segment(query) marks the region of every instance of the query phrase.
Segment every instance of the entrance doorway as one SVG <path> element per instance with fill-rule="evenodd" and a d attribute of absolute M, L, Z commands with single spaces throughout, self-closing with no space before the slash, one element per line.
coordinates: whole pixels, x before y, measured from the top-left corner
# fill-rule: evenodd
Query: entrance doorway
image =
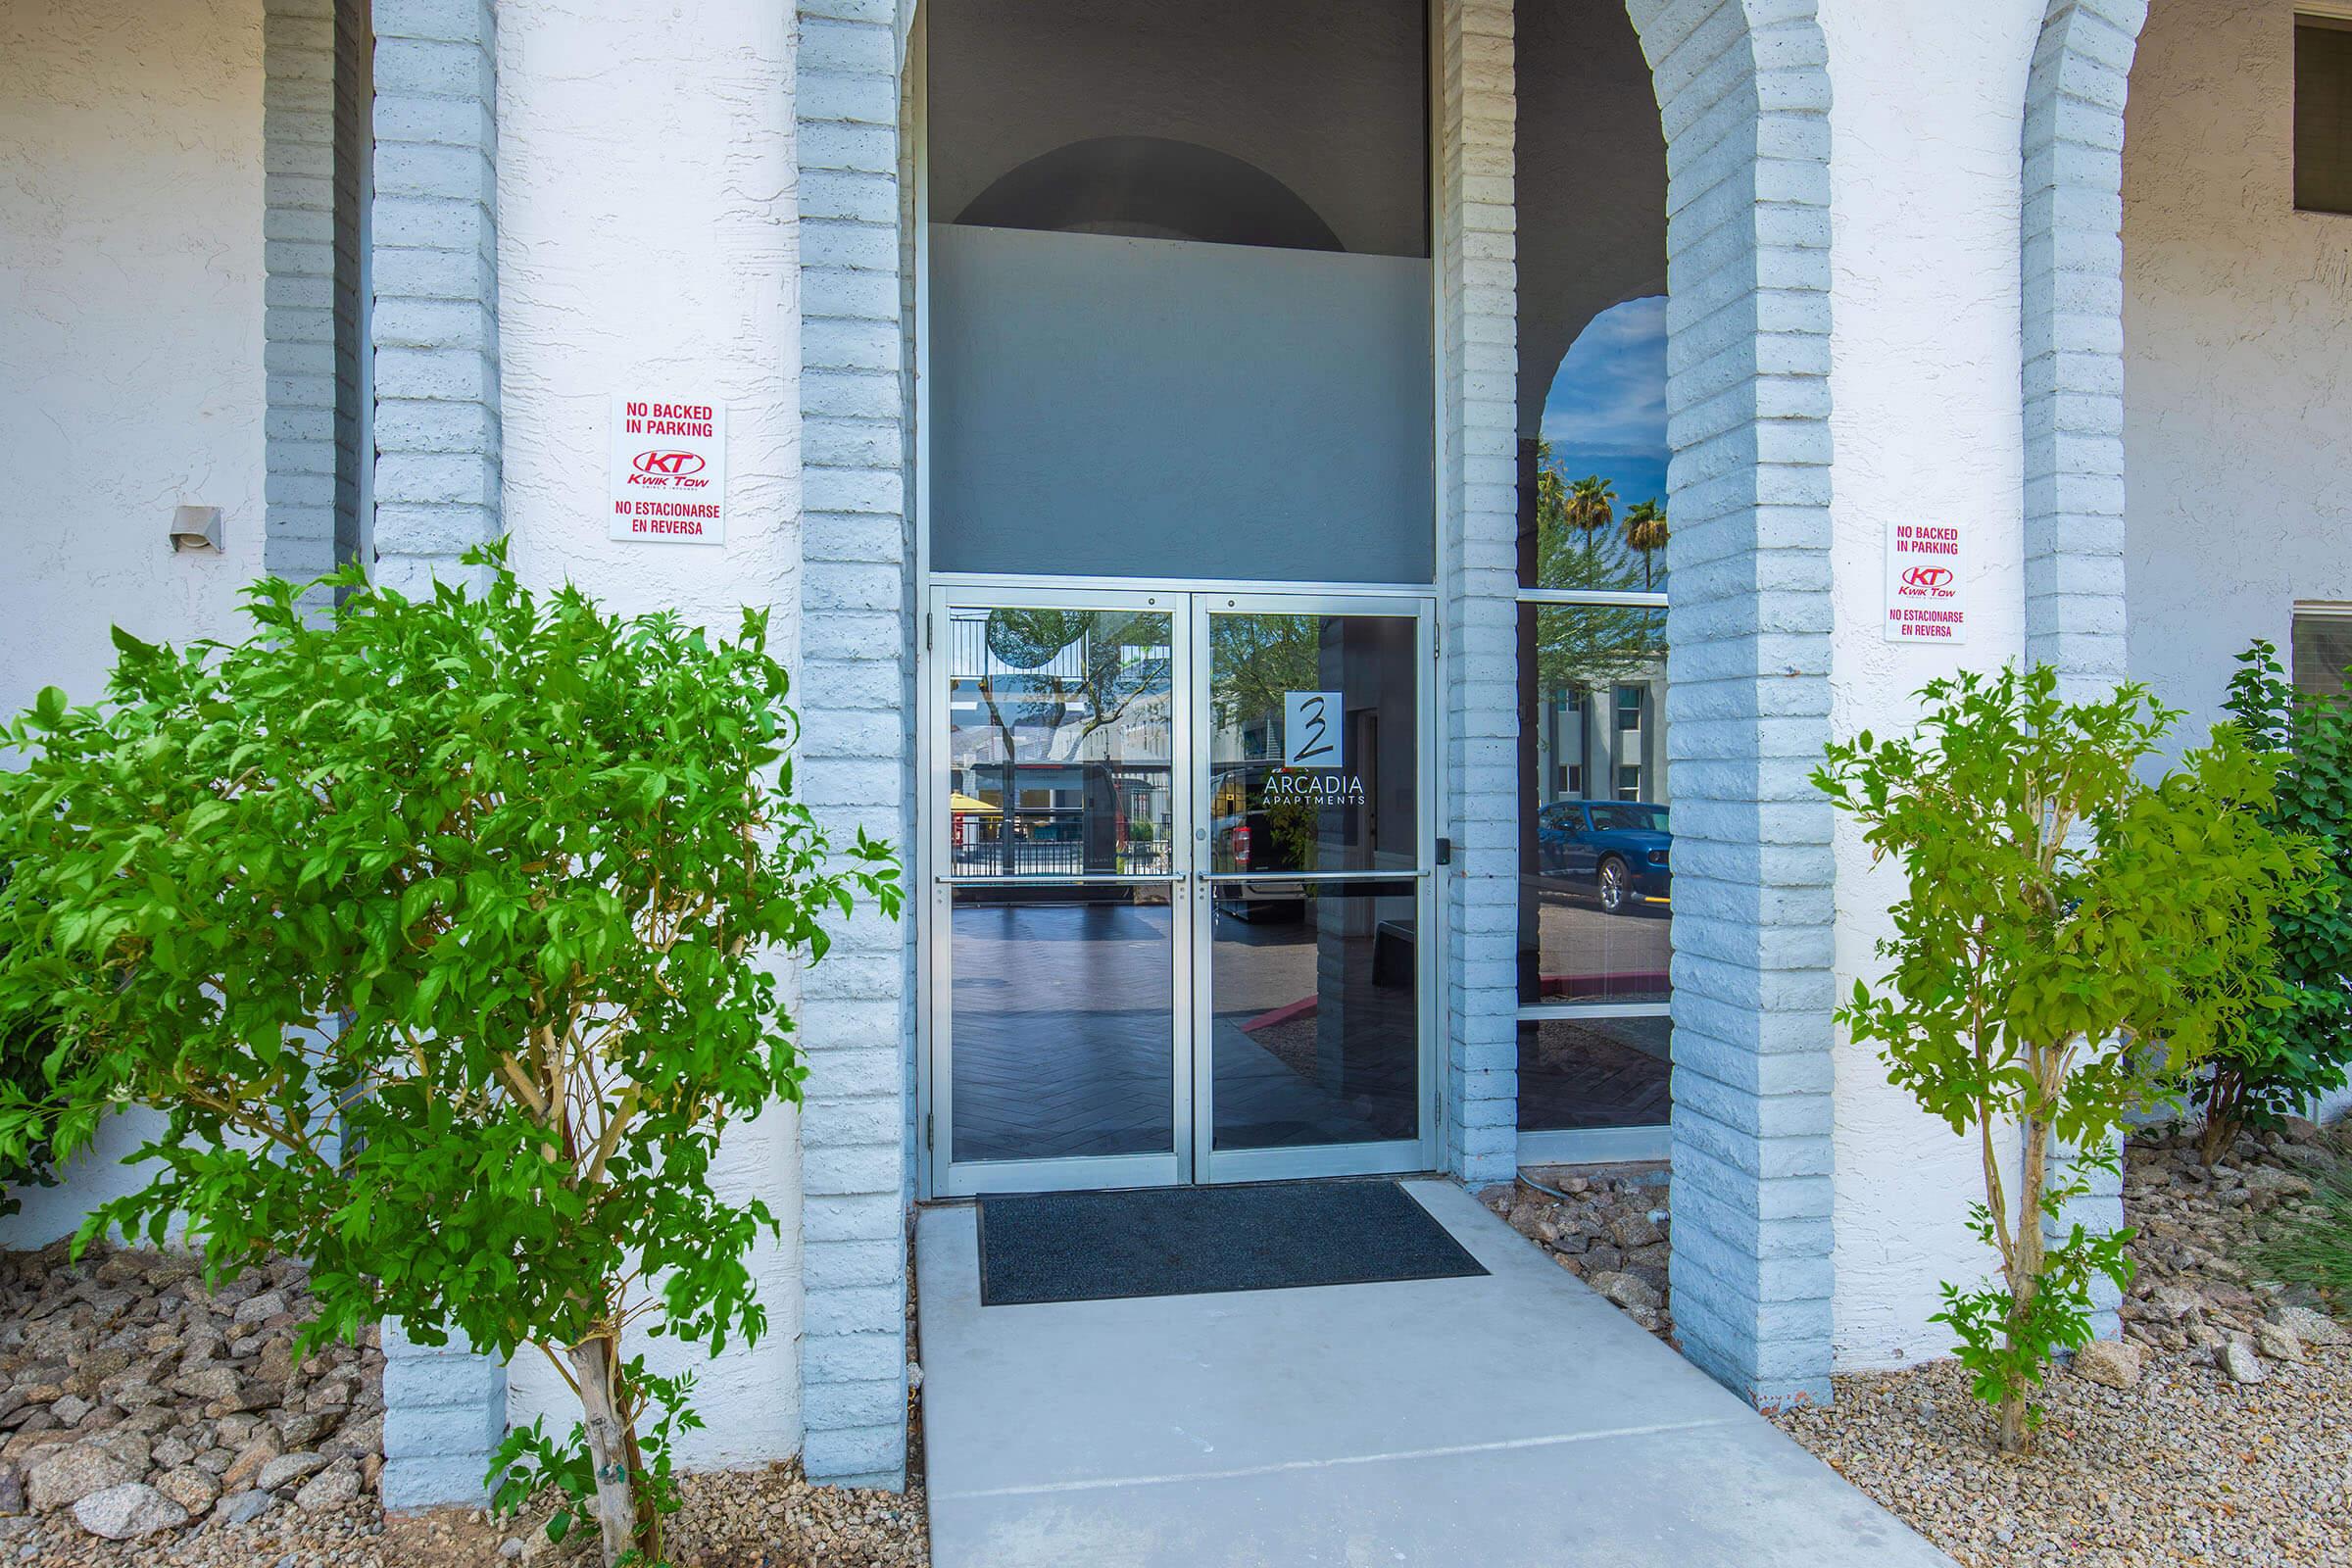
<path fill-rule="evenodd" d="M 1431 818 L 1431 603 L 1415 595 L 938 588 L 930 597 L 924 699 L 930 758 L 924 822 L 933 878 L 927 938 L 930 1187 L 941 1196 L 1426 1170 L 1434 1164 Z"/>

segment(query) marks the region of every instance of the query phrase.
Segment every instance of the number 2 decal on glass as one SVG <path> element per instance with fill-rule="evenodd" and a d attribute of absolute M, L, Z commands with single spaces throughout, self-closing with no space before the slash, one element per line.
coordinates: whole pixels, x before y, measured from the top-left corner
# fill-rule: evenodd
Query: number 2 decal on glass
<path fill-rule="evenodd" d="M 1341 692 L 1304 692 L 1293 691 L 1285 694 L 1285 764 L 1293 766 L 1338 766 L 1344 762 L 1337 728 L 1337 718 L 1344 707 Z"/>

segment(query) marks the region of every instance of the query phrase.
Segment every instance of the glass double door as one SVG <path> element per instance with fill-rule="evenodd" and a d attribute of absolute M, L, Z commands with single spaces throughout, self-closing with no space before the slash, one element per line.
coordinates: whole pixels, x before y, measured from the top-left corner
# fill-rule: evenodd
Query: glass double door
<path fill-rule="evenodd" d="M 1433 662 L 1425 601 L 1403 597 L 937 590 L 929 608 L 925 719 L 929 734 L 926 824 L 932 882 L 926 953 L 931 1189 L 942 1196 L 1413 1170 L 1432 1164 L 1430 780 L 1428 707 Z"/>

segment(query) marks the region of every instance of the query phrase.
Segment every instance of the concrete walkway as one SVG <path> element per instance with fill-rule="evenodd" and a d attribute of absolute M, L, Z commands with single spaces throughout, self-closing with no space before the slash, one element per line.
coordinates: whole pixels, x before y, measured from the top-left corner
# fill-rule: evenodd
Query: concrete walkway
<path fill-rule="evenodd" d="M 1061 1304 L 980 1307 L 974 1210 L 968 1205 L 925 1209 L 917 1236 L 927 1470 L 934 1568 L 1951 1568 L 1950 1561 L 1447 1183 L 1412 1182 L 1407 1187 L 1493 1273 L 1478 1278 Z"/>

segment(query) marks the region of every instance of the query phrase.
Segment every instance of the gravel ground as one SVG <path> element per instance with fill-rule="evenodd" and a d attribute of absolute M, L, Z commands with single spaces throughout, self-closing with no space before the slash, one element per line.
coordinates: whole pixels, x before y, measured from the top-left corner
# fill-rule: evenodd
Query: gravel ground
<path fill-rule="evenodd" d="M 2148 1565 L 2352 1564 L 2352 1349 L 2314 1350 L 2309 1364 L 2272 1366 L 2263 1384 L 2241 1387 L 2183 1352 L 2158 1352 L 2132 1391 L 2108 1390 L 2070 1372 L 2052 1377 L 2042 1402 L 2049 1413 L 2033 1456 L 2009 1461 L 1993 1450 L 1990 1412 L 1972 1397 L 1956 1362 L 1940 1361 L 1903 1372 L 1838 1378 L 1835 1406 L 1784 1412 L 1778 1424 L 1845 1477 L 1971 1568 L 2144 1568 Z"/>
<path fill-rule="evenodd" d="M 929 1560 L 924 1495 L 918 1484 L 903 1494 L 811 1487 L 793 1463 L 755 1471 L 718 1472 L 682 1477 L 683 1507 L 670 1523 L 669 1556 L 681 1568 L 926 1568 Z M 363 1559 L 375 1568 L 462 1568 L 513 1559 L 527 1565 L 594 1563 L 593 1536 L 582 1532 L 561 1548 L 546 1543 L 543 1532 L 515 1520 L 490 1521 L 478 1511 L 446 1509 L 389 1520 L 384 1530 L 380 1558 Z"/>
<path fill-rule="evenodd" d="M 592 1535 L 583 1532 L 560 1549 L 518 1520 L 493 1521 L 479 1510 L 440 1509 L 384 1518 L 371 1506 L 355 1506 L 329 1515 L 281 1510 L 242 1526 L 220 1525 L 128 1543 L 112 1543 L 82 1533 L 67 1514 L 0 1519 L 0 1564 L 33 1568 L 469 1568 L 517 1561 L 529 1565 L 595 1563 Z M 896 1494 L 810 1487 L 792 1464 L 762 1470 L 687 1476 L 681 1481 L 685 1506 L 672 1522 L 671 1558 L 682 1568 L 927 1568 L 929 1552 L 921 1489 Z"/>
<path fill-rule="evenodd" d="M 1543 1247 L 1554 1263 L 1588 1282 L 1644 1329 L 1672 1342 L 1672 1316 L 1667 1267 L 1670 1255 L 1667 1166 L 1622 1165 L 1533 1169 L 1516 1184 L 1490 1188 L 1480 1194 L 1481 1200 L 1515 1229 Z"/>
<path fill-rule="evenodd" d="M 385 1518 L 372 1492 L 380 1461 L 381 1359 L 373 1341 L 294 1358 L 292 1334 L 313 1312 L 300 1264 L 276 1262 L 216 1293 L 205 1291 L 185 1253 L 102 1252 L 75 1265 L 58 1249 L 0 1255 L 0 1568 L 458 1568 L 462 1565 L 593 1563 L 593 1532 L 580 1531 L 562 1548 L 544 1540 L 545 1514 L 500 1521 L 462 1507 Z M 810 1487 L 794 1465 L 682 1477 L 683 1510 L 673 1518 L 669 1557 L 681 1568 L 924 1568 L 929 1558 L 921 1478 L 906 1494 Z M 148 1510 L 136 1539 L 105 1540 L 82 1515 L 109 1496 L 129 1497 Z M 920 1398 L 910 1401 L 911 1456 L 920 1466 Z"/>
<path fill-rule="evenodd" d="M 2309 1196 L 2306 1174 L 2340 1157 L 2342 1126 L 2326 1136 L 2302 1123 L 2292 1135 L 2241 1140 L 2236 1152 L 2209 1174 L 2185 1145 L 2168 1138 L 2133 1144 L 2127 1161 L 2126 1218 L 2142 1232 L 2132 1248 L 2141 1272 L 2124 1308 L 2128 1340 L 2051 1377 L 2040 1401 L 2048 1413 L 2033 1455 L 2009 1460 L 1993 1450 L 1991 1413 L 1971 1396 L 1957 1363 L 1945 1360 L 1899 1372 L 1838 1378 L 1832 1407 L 1791 1409 L 1775 1417 L 1784 1430 L 1970 1568 L 2139 1568 L 2143 1565 L 2352 1565 L 2352 1344 L 2322 1344 L 2336 1333 L 2249 1273 L 2236 1256 L 2262 1221 Z"/>
<path fill-rule="evenodd" d="M 2119 1568 L 2352 1564 L 2352 1336 L 2298 1312 L 2316 1305 L 2252 1278 L 2238 1254 L 2266 1221 L 2293 1212 L 2311 1194 L 2310 1175 L 2348 1157 L 2352 1128 L 2292 1123 L 2286 1133 L 2247 1137 L 2211 1172 L 2185 1141 L 2157 1135 L 2128 1150 L 2125 1201 L 2139 1275 L 2123 1308 L 2127 1341 L 2087 1353 L 2082 1368 L 2054 1372 L 2039 1401 L 2048 1413 L 2033 1456 L 2006 1460 L 1994 1450 L 1992 1413 L 1973 1397 L 1958 1363 L 1945 1359 L 1897 1372 L 1838 1377 L 1833 1406 L 1789 1409 L 1772 1417 L 1791 1436 L 1969 1568 Z M 1661 1174 L 1589 1169 L 1528 1172 L 1565 1200 L 1523 1183 L 1482 1193 L 1489 1206 L 1651 1331 L 1672 1341 L 1671 1311 L 1663 1287 L 1671 1222 Z"/>

